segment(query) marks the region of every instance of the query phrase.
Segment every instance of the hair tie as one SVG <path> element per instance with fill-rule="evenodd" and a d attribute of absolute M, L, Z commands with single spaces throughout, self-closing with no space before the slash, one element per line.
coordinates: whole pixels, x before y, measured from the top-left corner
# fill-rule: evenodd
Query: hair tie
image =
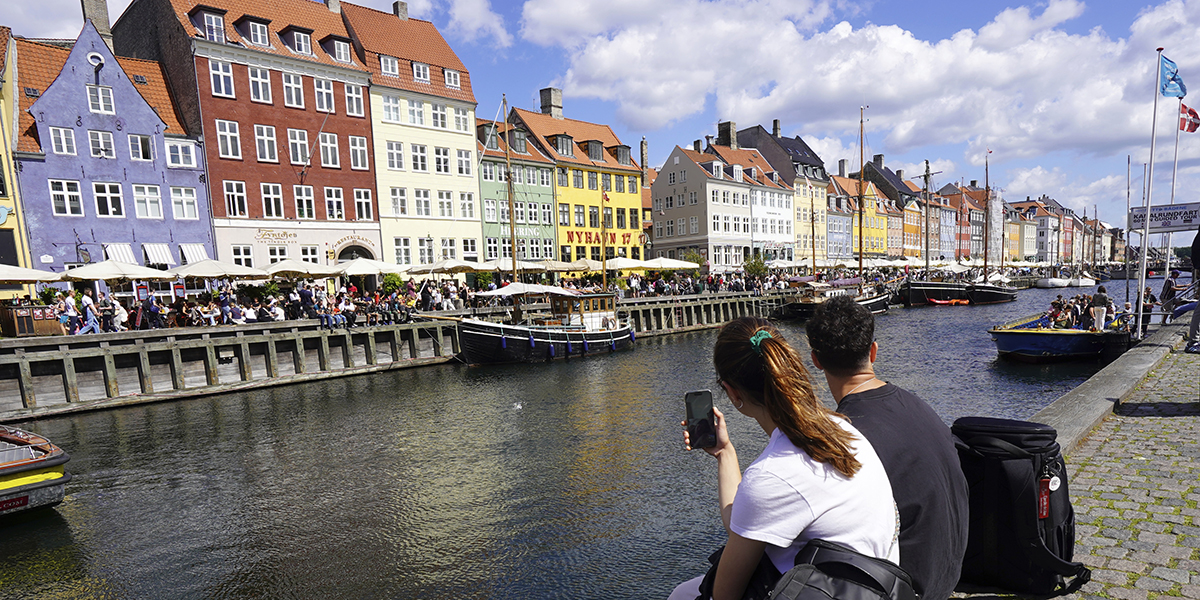
<path fill-rule="evenodd" d="M 763 340 L 774 337 L 768 330 L 762 329 L 753 334 L 750 339 L 750 344 L 756 353 L 761 356 L 763 352 L 761 344 Z"/>

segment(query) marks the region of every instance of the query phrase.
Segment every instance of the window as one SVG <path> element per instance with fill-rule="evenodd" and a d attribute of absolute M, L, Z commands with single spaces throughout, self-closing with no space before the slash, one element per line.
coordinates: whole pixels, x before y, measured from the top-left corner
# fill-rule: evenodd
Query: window
<path fill-rule="evenodd" d="M 572 137 L 561 135 L 556 137 L 555 141 L 556 143 L 556 150 L 559 155 L 570 157 L 574 156 L 573 151 Z"/>
<path fill-rule="evenodd" d="M 311 220 L 315 219 L 315 207 L 313 187 L 308 185 L 294 185 L 293 191 L 296 207 L 296 219 Z"/>
<path fill-rule="evenodd" d="M 473 193 L 460 193 L 460 217 L 474 219 L 474 204 Z"/>
<path fill-rule="evenodd" d="M 469 112 L 468 110 L 457 107 L 453 109 L 454 113 L 454 129 L 457 131 L 461 131 L 465 132 L 470 130 L 471 124 L 469 117 Z"/>
<path fill-rule="evenodd" d="M 112 89 L 107 87 L 92 85 L 87 85 L 90 112 L 104 114 L 114 114 L 114 109 Z"/>
<path fill-rule="evenodd" d="M 712 216 L 712 224 L 710 233 L 715 233 L 720 231 L 720 215 L 714 214 Z"/>
<path fill-rule="evenodd" d="M 665 236 L 670 237 L 674 236 L 674 220 L 668 218 L 665 222 Z M 658 227 L 658 224 L 655 225 Z"/>
<path fill-rule="evenodd" d="M 588 189 L 593 190 L 598 190 L 598 174 L 595 172 L 588 172 Z"/>
<path fill-rule="evenodd" d="M 369 169 L 368 159 L 367 138 L 362 136 L 349 136 L 349 144 L 351 163 L 351 169 L 364 170 Z"/>
<path fill-rule="evenodd" d="M 611 174 L 603 173 L 601 180 L 601 189 L 604 191 L 612 191 Z"/>
<path fill-rule="evenodd" d="M 382 95 L 383 117 L 384 122 L 392 122 L 397 123 L 401 122 L 401 116 L 400 99 L 394 96 Z"/>
<path fill-rule="evenodd" d="M 250 67 L 248 71 L 251 99 L 251 101 L 270 104 L 272 101 L 272 96 L 270 84 L 270 69 Z"/>
<path fill-rule="evenodd" d="M 355 189 L 354 194 L 355 202 L 356 220 L 363 221 L 370 221 L 374 219 L 371 192 L 369 189 Z"/>
<path fill-rule="evenodd" d="M 505 201 L 498 201 L 499 215 L 499 221 L 502 223 L 508 223 L 510 220 L 510 205 Z"/>
<path fill-rule="evenodd" d="M 619 193 L 625 193 L 625 180 L 623 176 L 615 176 L 615 191 Z"/>
<path fill-rule="evenodd" d="M 293 41 L 294 45 L 293 50 L 300 54 L 311 55 L 311 38 L 309 34 L 297 31 L 293 33 Z"/>
<path fill-rule="evenodd" d="M 322 167 L 340 168 L 340 160 L 338 148 L 338 143 L 336 134 L 323 132 L 319 134 L 319 141 L 321 156 Z"/>
<path fill-rule="evenodd" d="M 460 89 L 460 75 L 457 71 L 446 69 L 444 72 L 445 84 L 447 88 Z"/>
<path fill-rule="evenodd" d="M 300 261 L 304 262 L 315 263 L 313 264 L 319 263 L 319 247 L 315 245 L 300 245 Z"/>
<path fill-rule="evenodd" d="M 441 259 L 456 259 L 456 246 L 454 238 L 441 238 L 441 244 L 442 248 L 441 255 Z"/>
<path fill-rule="evenodd" d="M 572 170 L 573 186 L 574 188 L 583 189 L 583 172 L 580 170 L 574 169 Z"/>
<path fill-rule="evenodd" d="M 618 208 L 616 215 L 617 219 L 617 223 L 616 227 L 620 229 L 626 228 L 626 212 L 622 209 Z"/>
<path fill-rule="evenodd" d="M 574 224 L 577 227 L 581 227 L 585 226 L 585 207 L 581 205 L 574 205 L 574 217 L 575 215 Z"/>
<path fill-rule="evenodd" d="M 138 218 L 147 218 L 162 219 L 162 210 L 161 199 L 158 185 L 146 185 L 134 184 L 133 191 L 135 202 L 135 213 Z"/>
<path fill-rule="evenodd" d="M 392 216 L 403 216 L 408 214 L 406 189 L 398 187 L 390 187 L 391 211 Z"/>
<path fill-rule="evenodd" d="M 636 193 L 637 189 L 638 189 L 637 178 L 636 176 L 628 176 L 628 188 L 630 193 Z"/>
<path fill-rule="evenodd" d="M 363 93 L 363 89 L 361 85 L 349 84 L 344 84 L 346 100 L 346 114 L 352 116 L 357 116 L 361 117 L 365 115 L 364 108 Z"/>
<path fill-rule="evenodd" d="M 605 207 L 603 212 L 604 226 L 606 228 L 612 228 L 613 224 L 613 218 L 612 209 L 609 207 Z"/>
<path fill-rule="evenodd" d="M 96 206 L 97 217 L 124 217 L 123 204 L 120 184 L 116 183 L 105 183 L 97 182 L 93 184 L 93 189 Z"/>
<path fill-rule="evenodd" d="M 696 216 L 690 216 L 689 219 L 690 234 L 698 234 L 699 230 L 698 217 Z"/>
<path fill-rule="evenodd" d="M 398 76 L 398 60 L 394 57 L 382 55 L 380 57 L 380 64 L 381 72 L 385 75 Z"/>
<path fill-rule="evenodd" d="M 335 112 L 333 85 L 332 81 L 324 79 L 314 79 L 315 101 L 315 107 L 318 112 L 324 112 L 331 113 Z"/>
<path fill-rule="evenodd" d="M 501 240 L 501 249 L 503 258 L 512 258 L 512 248 L 511 239 L 506 237 Z"/>
<path fill-rule="evenodd" d="M 220 61 L 210 60 L 209 64 L 211 80 L 212 94 L 216 96 L 233 98 L 235 96 L 234 91 L 232 69 L 231 63 Z"/>
<path fill-rule="evenodd" d="M 218 43 L 225 43 L 226 40 L 224 27 L 223 16 L 209 13 L 204 13 L 204 35 L 206 40 Z"/>
<path fill-rule="evenodd" d="M 302 76 L 294 74 L 282 73 L 282 79 L 285 95 L 284 102 L 286 107 L 304 108 L 304 98 L 302 82 Z"/>
<path fill-rule="evenodd" d="M 261 162 L 278 162 L 275 128 L 272 126 L 255 124 L 255 133 L 257 156 L 257 160 Z"/>
<path fill-rule="evenodd" d="M 233 121 L 216 120 L 216 125 L 218 137 L 218 142 L 219 156 L 222 158 L 241 159 L 239 124 Z"/>
<path fill-rule="evenodd" d="M 539 177 L 539 185 L 546 187 L 551 187 L 551 171 L 548 169 L 539 169 L 538 173 Z"/>
<path fill-rule="evenodd" d="M 233 263 L 242 266 L 253 268 L 253 262 L 251 250 L 251 246 L 247 245 L 233 245 L 231 248 L 231 254 Z"/>
<path fill-rule="evenodd" d="M 259 185 L 263 208 L 263 217 L 268 218 L 279 219 L 284 218 L 282 191 L 282 185 L 273 183 L 263 183 Z"/>
<path fill-rule="evenodd" d="M 385 145 L 386 150 L 387 166 L 389 170 L 403 170 L 403 143 L 396 141 L 387 141 Z"/>
<path fill-rule="evenodd" d="M 268 264 L 273 264 L 287 259 L 288 257 L 287 247 L 279 245 L 271 245 L 267 247 L 268 251 Z"/>
<path fill-rule="evenodd" d="M 198 219 L 198 210 L 197 206 L 196 193 L 194 188 L 179 187 L 171 187 L 171 192 L 173 215 L 174 219 L 179 220 L 194 220 Z"/>
<path fill-rule="evenodd" d="M 516 223 L 524 224 L 526 222 L 525 213 L 525 202 L 514 202 L 513 205 L 514 214 L 514 218 Z"/>
<path fill-rule="evenodd" d="M 514 185 L 518 185 L 523 182 L 524 174 L 524 167 L 520 165 L 512 166 L 511 174 Z"/>
<path fill-rule="evenodd" d="M 409 120 L 410 124 L 420 125 L 424 125 L 424 107 L 422 102 L 418 100 L 408 100 L 409 114 Z"/>
<path fill-rule="evenodd" d="M 513 132 L 513 151 L 523 154 L 528 154 L 527 145 L 527 134 L 523 131 L 517 130 Z"/>
<path fill-rule="evenodd" d="M 345 220 L 343 193 L 341 188 L 327 187 L 324 191 L 326 203 L 326 218 L 329 220 Z"/>
<path fill-rule="evenodd" d="M 560 246 L 560 260 L 564 262 L 571 262 L 571 246 L 567 245 L 562 245 L 564 246 Z"/>
<path fill-rule="evenodd" d="M 447 109 L 446 105 L 440 104 L 431 104 L 432 124 L 433 127 L 445 129 L 448 127 L 447 116 Z"/>
<path fill-rule="evenodd" d="M 414 191 L 414 200 L 415 214 L 418 216 L 432 216 L 431 207 L 430 194 L 429 190 L 424 190 L 418 189 Z"/>
<path fill-rule="evenodd" d="M 412 163 L 412 169 L 415 171 L 428 172 L 426 146 L 414 144 L 410 146 L 410 152 Z"/>
<path fill-rule="evenodd" d="M 194 145 L 188 142 L 167 142 L 166 145 L 168 156 L 168 166 L 175 168 L 195 168 Z M 72 146 L 73 144 L 73 134 L 72 136 Z"/>
<path fill-rule="evenodd" d="M 245 183 L 241 181 L 227 181 L 223 181 L 227 217 L 247 217 L 247 211 Z"/>
<path fill-rule="evenodd" d="M 419 255 L 418 259 L 420 264 L 429 264 L 434 262 L 433 251 L 433 240 L 430 238 L 418 238 L 418 245 Z"/>
<path fill-rule="evenodd" d="M 450 174 L 450 152 L 449 148 L 435 147 L 435 173 Z"/>
<path fill-rule="evenodd" d="M 497 200 L 493 199 L 484 199 L 484 204 L 485 212 L 484 219 L 488 222 L 496 222 L 497 218 Z"/>
<path fill-rule="evenodd" d="M 400 265 L 411 265 L 411 253 L 410 238 L 394 238 L 394 242 L 395 262 Z"/>
<path fill-rule="evenodd" d="M 466 238 L 462 240 L 462 246 L 464 258 L 470 257 L 474 257 L 478 255 L 477 244 L 477 240 L 472 238 Z"/>
<path fill-rule="evenodd" d="M 549 203 L 544 203 L 546 204 L 542 204 L 542 223 L 545 225 L 553 225 L 553 205 Z"/>
<path fill-rule="evenodd" d="M 149 161 L 153 159 L 153 151 L 152 138 L 149 136 L 132 134 L 129 136 L 131 160 Z"/>
<path fill-rule="evenodd" d="M 351 61 L 350 46 L 348 42 L 335 40 L 333 44 L 334 48 L 334 56 L 335 60 L 345 63 L 350 63 Z"/>
<path fill-rule="evenodd" d="M 589 227 L 596 228 L 600 228 L 599 213 L 599 208 L 595 206 L 589 206 L 588 209 L 588 219 Z"/>
<path fill-rule="evenodd" d="M 80 188 L 78 181 L 49 180 L 49 185 L 52 198 L 53 212 L 55 216 L 83 216 Z"/>
<path fill-rule="evenodd" d="M 485 181 L 496 181 L 496 175 L 497 165 L 490 162 L 483 162 L 481 166 L 481 178 Z"/>
<path fill-rule="evenodd" d="M 453 218 L 453 194 L 449 191 L 439 191 L 438 195 L 439 217 Z"/>
<path fill-rule="evenodd" d="M 115 158 L 115 152 L 113 144 L 113 138 L 111 132 L 103 131 L 89 131 L 89 138 L 92 157 L 107 158 Z"/>
<path fill-rule="evenodd" d="M 309 152 L 307 130 L 288 129 L 289 150 L 290 162 L 297 165 L 306 165 L 309 160 Z"/>
<path fill-rule="evenodd" d="M 426 64 L 414 62 L 412 64 L 414 81 L 415 79 L 417 82 L 430 83 L 430 77 L 429 66 Z"/>
<path fill-rule="evenodd" d="M 269 45 L 269 38 L 267 25 L 251 21 L 249 24 L 250 40 L 252 44 L 263 46 Z"/>
<path fill-rule="evenodd" d="M 53 153 L 58 154 L 75 155 L 76 151 L 75 146 L 74 133 L 72 129 L 53 127 L 49 128 L 51 134 Z"/>
<path fill-rule="evenodd" d="M 486 253 L 485 258 L 488 260 L 495 260 L 498 256 L 498 247 L 497 238 L 490 237 L 485 239 L 485 251 Z"/>

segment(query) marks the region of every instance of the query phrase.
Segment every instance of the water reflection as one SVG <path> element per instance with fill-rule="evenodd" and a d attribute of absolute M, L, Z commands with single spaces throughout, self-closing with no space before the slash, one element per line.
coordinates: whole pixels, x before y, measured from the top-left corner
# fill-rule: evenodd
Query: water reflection
<path fill-rule="evenodd" d="M 683 452 L 680 428 L 685 390 L 715 387 L 710 352 L 717 333 L 709 331 L 640 340 L 636 350 L 605 357 L 541 365 L 427 368 L 80 415 L 25 424 L 71 451 L 74 480 L 61 507 L 21 523 L 1 525 L 0 580 L 10 597 L 232 598 L 263 597 L 328 598 L 640 598 L 665 596 L 676 582 L 703 572 L 706 557 L 724 537 L 715 507 L 715 461 L 699 452 Z M 947 421 L 967 413 L 1025 418 L 1096 371 L 1097 364 L 1042 366 L 999 362 L 983 326 L 1023 315 L 1048 300 L 1023 291 L 1023 301 L 997 307 L 948 307 L 895 312 L 879 318 L 880 375 L 929 399 Z M 745 464 L 760 453 L 767 436 L 717 395 Z M 784 334 L 807 355 L 803 326 L 783 323 Z M 814 371 L 818 388 L 827 398 L 822 377 Z"/>

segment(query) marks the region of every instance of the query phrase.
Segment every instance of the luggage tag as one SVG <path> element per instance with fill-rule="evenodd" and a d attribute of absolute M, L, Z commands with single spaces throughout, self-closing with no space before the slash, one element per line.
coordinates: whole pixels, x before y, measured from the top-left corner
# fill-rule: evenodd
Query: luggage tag
<path fill-rule="evenodd" d="M 1044 519 L 1049 517 L 1049 499 L 1052 486 L 1056 488 L 1059 486 L 1054 484 L 1057 477 L 1054 478 L 1044 478 L 1039 480 L 1038 509 L 1038 515 L 1039 519 Z"/>

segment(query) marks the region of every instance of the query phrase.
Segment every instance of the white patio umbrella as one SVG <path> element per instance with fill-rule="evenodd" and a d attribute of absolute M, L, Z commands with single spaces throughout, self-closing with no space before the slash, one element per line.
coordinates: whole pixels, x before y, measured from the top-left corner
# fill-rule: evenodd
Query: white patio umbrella
<path fill-rule="evenodd" d="M 270 265 L 265 269 L 271 276 L 278 278 L 326 278 L 341 274 L 336 266 L 329 266 L 292 259 L 286 259 Z"/>
<path fill-rule="evenodd" d="M 476 267 L 472 270 L 481 271 L 498 271 L 511 272 L 513 269 L 513 261 L 507 258 L 503 258 L 492 261 L 481 263 L 468 263 Z M 542 263 L 538 263 L 518 260 L 516 263 L 517 268 L 526 272 L 543 272 L 547 269 Z"/>
<path fill-rule="evenodd" d="M 659 257 L 644 262 L 652 268 L 665 270 L 680 269 L 694 269 L 699 268 L 699 264 L 688 261 L 673 259 L 665 257 Z"/>
<path fill-rule="evenodd" d="M 477 271 L 483 263 L 468 262 L 455 259 L 444 259 L 434 263 L 411 268 L 410 272 L 414 274 L 443 273 L 464 273 Z"/>
<path fill-rule="evenodd" d="M 372 259 L 359 257 L 339 264 L 337 268 L 340 274 L 344 276 L 357 276 L 380 275 L 391 273 L 399 274 L 408 271 L 409 267 Z"/>
<path fill-rule="evenodd" d="M 496 289 L 477 293 L 476 296 L 508 296 L 528 294 L 551 294 L 567 296 L 574 296 L 579 294 L 573 291 L 558 287 L 535 284 L 528 284 L 516 282 Z"/>
<path fill-rule="evenodd" d="M 59 281 L 62 273 L 57 273 L 7 265 L 0 264 L 0 283 L 5 284 L 20 284 Z"/>
<path fill-rule="evenodd" d="M 90 264 L 67 270 L 62 274 L 61 279 L 65 281 L 132 281 L 136 280 L 149 281 L 172 281 L 178 279 L 178 275 L 170 272 L 122 262 L 114 260 L 107 260 L 102 262 Z"/>
<path fill-rule="evenodd" d="M 263 270 L 219 261 L 214 259 L 206 259 L 171 269 L 167 272 L 173 273 L 180 277 L 207 279 L 264 279 L 269 278 L 270 274 Z"/>
<path fill-rule="evenodd" d="M 538 263 L 544 266 L 547 272 L 568 272 L 578 270 L 573 267 L 573 263 L 554 260 L 545 260 Z"/>
<path fill-rule="evenodd" d="M 607 270 L 641 270 L 651 268 L 648 264 L 642 261 L 623 257 L 617 257 L 606 260 L 603 267 Z"/>
<path fill-rule="evenodd" d="M 600 271 L 603 267 L 603 262 L 586 259 L 578 259 L 570 263 L 574 267 L 571 271 Z"/>

